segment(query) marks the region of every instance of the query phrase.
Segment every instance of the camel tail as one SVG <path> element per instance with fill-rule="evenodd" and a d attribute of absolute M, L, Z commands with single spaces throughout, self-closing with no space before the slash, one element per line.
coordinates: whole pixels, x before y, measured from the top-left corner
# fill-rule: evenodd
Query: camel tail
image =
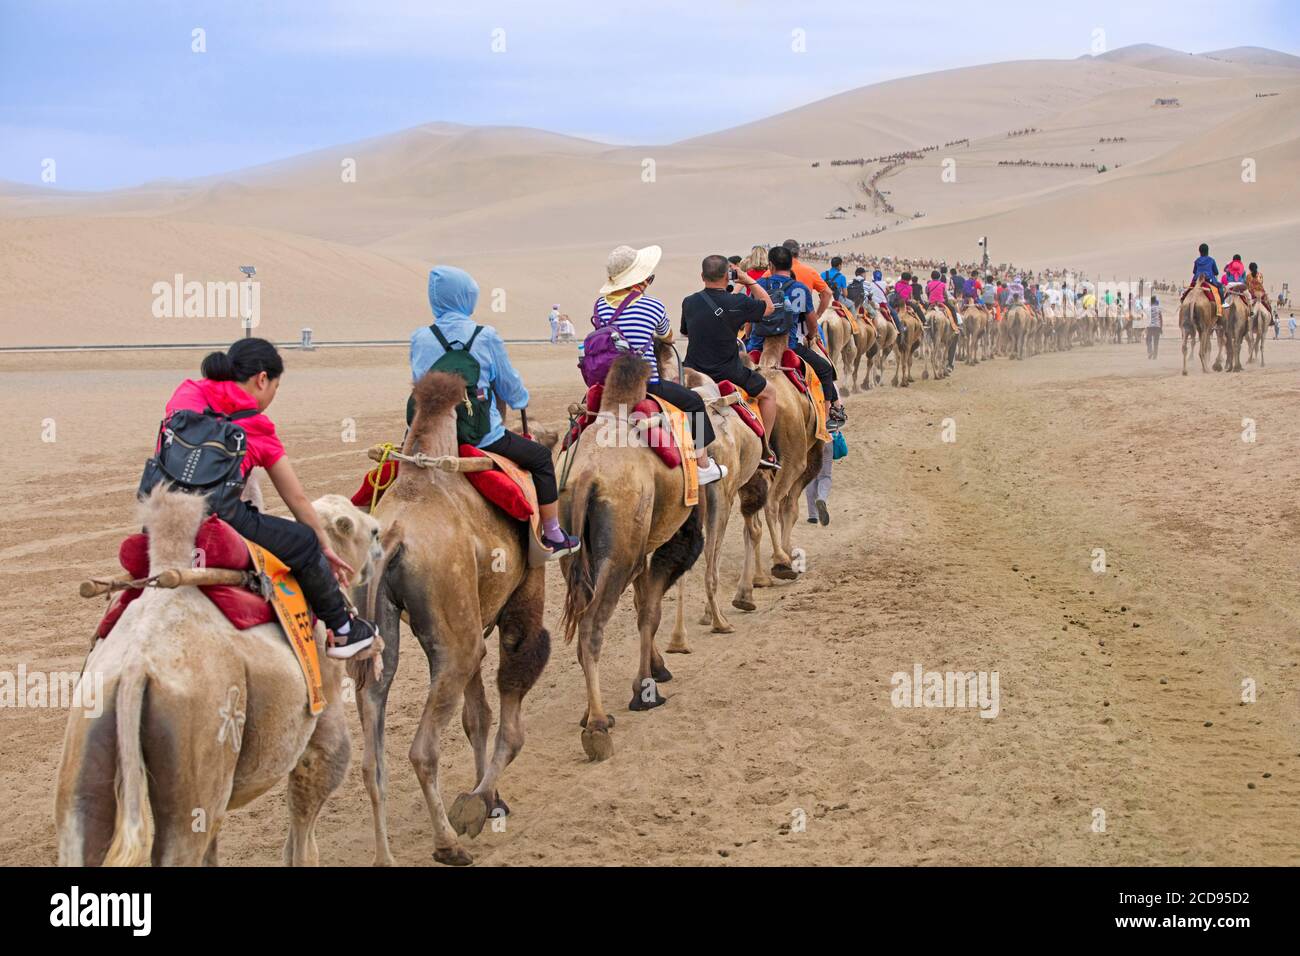
<path fill-rule="evenodd" d="M 582 546 L 569 564 L 566 583 L 567 587 L 562 619 L 566 644 L 571 642 L 581 619 L 590 604 L 594 594 L 594 588 L 590 560 L 591 547 L 585 536 L 589 508 L 596 483 L 593 478 L 580 482 L 575 489 L 570 515 L 570 533 L 583 542 Z"/>
<path fill-rule="evenodd" d="M 141 741 L 141 722 L 148 677 L 143 660 L 136 656 L 127 665 L 119 682 L 116 706 L 117 757 L 118 762 L 116 783 L 117 811 L 112 840 L 104 860 L 104 866 L 144 866 L 150 861 L 153 838 L 152 818 L 149 799 L 147 774 Z"/>

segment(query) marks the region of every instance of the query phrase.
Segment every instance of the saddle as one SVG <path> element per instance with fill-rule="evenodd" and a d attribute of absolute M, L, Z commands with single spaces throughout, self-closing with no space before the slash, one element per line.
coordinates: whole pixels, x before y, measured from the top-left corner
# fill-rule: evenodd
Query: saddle
<path fill-rule="evenodd" d="M 740 419 L 761 439 L 765 437 L 765 431 L 761 419 L 748 404 L 751 397 L 745 392 L 730 381 L 725 379 L 717 383 L 719 393 L 725 398 L 734 394 L 737 400 L 730 406 Z"/>
<path fill-rule="evenodd" d="M 645 442 L 669 469 L 682 469 L 684 481 L 684 504 L 691 507 L 698 503 L 698 470 L 692 438 L 683 411 L 658 396 L 647 396 L 632 409 L 629 418 L 639 417 L 641 421 L 637 428 Z M 567 457 L 583 432 L 599 418 L 604 389 L 603 382 L 589 387 L 581 407 L 583 413 L 573 423 L 561 444 L 562 454 Z"/>
<path fill-rule="evenodd" d="M 215 516 L 209 516 L 200 527 L 195 539 L 195 553 L 202 556 L 204 567 L 249 572 L 250 578 L 261 586 L 260 592 L 236 585 L 211 585 L 198 587 L 236 629 L 245 630 L 278 620 L 299 662 L 307 685 L 309 710 L 313 715 L 321 713 L 325 705 L 314 627 L 315 620 L 295 579 L 284 564 L 273 554 L 241 537 L 231 526 Z M 119 549 L 119 562 L 134 582 L 149 576 L 149 534 L 142 532 L 126 537 Z M 95 631 L 96 640 L 107 638 L 128 606 L 145 592 L 143 587 L 128 587 L 119 591 Z"/>
<path fill-rule="evenodd" d="M 826 442 L 831 440 L 827 426 L 827 409 L 822 387 L 815 371 L 796 353 L 788 347 L 783 353 L 781 360 L 781 368 L 799 393 L 807 397 L 812 404 L 817 418 L 817 437 Z M 757 367 L 761 356 L 761 350 L 753 350 L 748 353 L 752 363 Z"/>
<path fill-rule="evenodd" d="M 461 458 L 489 457 L 493 459 L 496 468 L 483 471 L 463 472 L 471 485 L 489 502 L 517 521 L 530 521 L 538 514 L 535 487 L 529 475 L 509 460 L 483 451 L 472 445 L 459 444 L 458 453 Z M 367 473 L 360 488 L 350 499 L 354 505 L 372 512 L 382 496 L 397 478 L 399 471 L 399 461 L 389 459 Z"/>

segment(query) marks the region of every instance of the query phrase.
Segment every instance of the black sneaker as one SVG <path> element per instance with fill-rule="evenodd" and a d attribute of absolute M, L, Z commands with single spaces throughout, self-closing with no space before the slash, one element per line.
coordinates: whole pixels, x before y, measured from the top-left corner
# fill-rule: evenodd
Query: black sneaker
<path fill-rule="evenodd" d="M 817 513 L 817 520 L 823 526 L 830 524 L 830 517 L 826 501 L 819 498 L 815 500 L 815 506 Z"/>
<path fill-rule="evenodd" d="M 372 645 L 378 632 L 373 624 L 356 616 L 351 616 L 349 622 L 349 632 L 345 635 L 334 632 L 333 643 L 327 647 L 326 656 L 335 659 L 349 659 Z"/>
<path fill-rule="evenodd" d="M 808 524 L 814 524 L 814 525 L 818 524 L 818 518 L 814 516 L 811 516 L 806 519 Z"/>
<path fill-rule="evenodd" d="M 577 537 L 562 531 L 562 537 L 558 540 L 543 536 L 541 542 L 549 553 L 548 560 L 554 560 L 574 553 L 581 549 L 581 540 Z"/>
<path fill-rule="evenodd" d="M 758 467 L 778 470 L 782 467 L 774 452 L 768 451 L 761 456 Z"/>

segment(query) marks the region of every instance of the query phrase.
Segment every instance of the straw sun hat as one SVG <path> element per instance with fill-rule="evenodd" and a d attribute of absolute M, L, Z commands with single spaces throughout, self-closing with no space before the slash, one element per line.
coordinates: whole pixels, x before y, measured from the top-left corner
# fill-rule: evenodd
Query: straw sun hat
<path fill-rule="evenodd" d="M 607 281 L 599 292 L 603 295 L 628 288 L 645 280 L 653 274 L 661 258 L 662 253 L 661 246 L 653 245 L 638 249 L 624 245 L 614 248 L 607 260 Z"/>

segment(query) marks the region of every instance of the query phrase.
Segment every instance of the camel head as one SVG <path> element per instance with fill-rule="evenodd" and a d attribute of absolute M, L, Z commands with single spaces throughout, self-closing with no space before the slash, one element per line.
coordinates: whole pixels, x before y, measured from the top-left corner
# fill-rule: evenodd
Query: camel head
<path fill-rule="evenodd" d="M 372 579 L 384 556 L 384 549 L 380 540 L 380 526 L 378 521 L 355 506 L 343 495 L 332 494 L 323 496 L 312 503 L 330 542 L 331 549 L 348 563 L 356 572 L 353 586 L 363 585 Z"/>

